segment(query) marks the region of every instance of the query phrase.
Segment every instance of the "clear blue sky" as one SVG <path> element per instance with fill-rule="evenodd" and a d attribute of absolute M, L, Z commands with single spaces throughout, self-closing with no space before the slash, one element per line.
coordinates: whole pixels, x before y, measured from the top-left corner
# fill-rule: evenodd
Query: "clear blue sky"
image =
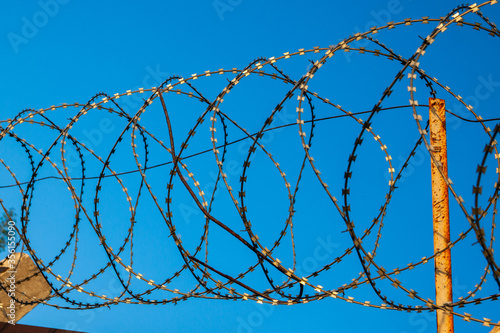
<path fill-rule="evenodd" d="M 38 2 L 5 4 L 0 14 L 0 120 L 11 118 L 24 109 L 87 101 L 98 92 L 112 94 L 156 86 L 172 74 L 186 77 L 209 70 L 242 68 L 258 57 L 277 57 L 286 52 L 335 45 L 348 36 L 388 21 L 444 16 L 460 2 L 399 0 L 361 2 L 301 1 L 254 2 L 247 0 L 185 1 L 116 1 L 42 0 Z M 435 313 L 409 313 L 365 307 L 330 298 L 293 306 L 269 306 L 250 301 L 192 299 L 175 305 L 119 305 L 92 310 L 60 310 L 44 305 L 39 305 L 19 323 L 89 332 L 130 331 L 173 332 L 354 332 L 358 331 L 410 333 L 435 332 Z M 473 28 L 452 26 L 431 45 L 421 60 L 421 69 L 463 98 L 485 119 L 497 117 L 500 99 L 499 40 Z M 428 152 L 421 146 L 403 176 L 388 208 L 376 260 L 388 271 L 432 255 L 432 219 L 430 195 L 430 160 Z M 298 268 L 306 275 L 331 262 L 352 244 L 342 220 L 308 165 L 298 194 L 294 226 Z M 352 112 L 370 110 L 401 68 L 398 62 L 367 54 L 338 52 L 310 82 L 309 89 Z M 63 182 L 45 181 L 37 184 L 28 233 L 33 246 L 46 263 L 50 261 L 67 240 L 74 222 L 71 198 Z M 252 163 L 247 191 L 249 216 L 263 244 L 272 244 L 283 227 L 289 205 L 282 179 L 261 151 Z M 365 142 L 359 148 L 350 189 L 351 216 L 360 235 L 369 226 L 385 199 L 389 177 L 384 153 L 370 135 L 365 135 Z M 134 269 L 157 281 L 170 276 L 183 262 L 151 200 L 143 199 L 134 240 Z M 355 139 L 362 128 L 350 118 L 317 122 L 311 153 L 335 197 L 342 198 L 343 178 Z M 472 188 L 477 178 L 476 169 L 488 138 L 479 124 L 467 123 L 448 114 L 450 177 L 469 212 L 473 204 Z M 239 83 L 222 104 L 226 113 L 251 132 L 258 131 L 271 111 L 290 88 L 283 83 L 251 77 Z M 419 136 L 410 107 L 381 112 L 371 125 L 386 146 L 396 169 L 400 168 Z M 463 297 L 480 282 L 486 263 L 472 234 L 452 250 L 454 298 Z M 104 233 L 114 249 L 119 248 L 129 226 L 130 216 L 122 190 L 116 182 L 108 181 L 100 203 Z M 215 226 L 210 227 L 210 262 L 229 274 L 237 274 L 255 262 L 255 256 Z M 126 122 L 103 112 L 83 118 L 74 132 L 104 157 L 123 129 Z M 280 164 L 294 187 L 303 156 L 296 127 L 287 127 L 262 138 Z M 188 247 L 194 249 L 203 231 L 203 219 L 177 181 L 174 199 L 177 230 Z M 105 255 L 88 223 L 81 226 L 74 280 L 82 282 L 106 263 Z M 435 26 L 433 22 L 383 31 L 373 36 L 405 58 L 410 57 Z M 186 97 L 167 96 L 177 146 L 206 107 Z M 351 282 L 362 269 L 355 253 L 312 281 L 333 290 Z M 409 289 L 415 289 L 423 298 L 434 298 L 432 262 L 396 276 Z M 0 142 L 0 155 L 13 169 L 20 180 L 29 180 L 30 170 L 22 148 L 12 140 Z M 218 192 L 213 214 L 241 234 L 244 228 L 225 189 Z M 189 167 L 205 189 L 209 188 L 217 168 L 211 153 L 190 159 Z M 227 157 L 231 185 L 239 190 L 238 181 L 249 144 L 244 141 L 232 146 Z M 295 81 L 310 70 L 310 60 L 318 60 L 322 54 L 309 54 L 276 63 Z M 213 76 L 192 81 L 208 100 L 216 97 L 234 76 Z M 142 120 L 141 124 L 166 143 L 168 139 L 164 118 L 158 103 Z M 122 290 L 117 278 L 110 272 L 87 287 L 96 293 L 117 296 Z M 18 128 L 21 136 L 45 149 L 54 137 L 48 129 L 28 126 Z M 498 304 L 491 301 L 457 310 L 498 321 Z M 111 164 L 117 172 L 135 169 L 129 143 L 124 144 Z M 407 72 L 383 107 L 408 105 Z M 468 229 L 468 224 L 455 201 L 451 198 L 452 240 Z M 147 175 L 160 198 L 165 195 L 167 168 L 157 168 Z M 383 280 L 377 286 L 398 303 L 421 305 Z M 367 284 L 345 294 L 363 302 L 382 303 Z M 296 123 L 295 96 L 285 107 L 273 125 Z M 447 100 L 447 109 L 473 119 L 446 90 L 436 87 L 438 97 Z M 494 159 L 489 159 L 482 203 L 491 195 L 496 178 Z M 211 148 L 207 123 L 186 153 Z M 487 332 L 491 329 L 455 318 L 456 332 Z M 78 110 L 70 107 L 46 114 L 63 126 Z M 19 191 L 0 189 L 0 198 L 20 212 Z M 270 288 L 263 274 L 258 272 L 242 280 L 260 291 Z M 188 292 L 196 283 L 186 272 L 169 287 Z M 151 144 L 150 164 L 168 162 L 170 157 L 156 144 Z M 290 233 L 276 255 L 292 267 Z M 130 114 L 136 113 L 143 99 L 125 97 L 118 100 Z M 317 118 L 342 114 L 315 99 Z M 476 298 L 500 292 L 490 275 Z M 67 275 L 73 254 L 71 250 L 54 269 L 58 274 Z M 500 5 L 488 6 L 482 11 L 494 22 L 500 22 Z M 427 104 L 428 89 L 418 80 L 416 96 L 420 104 Z M 132 194 L 138 190 L 138 175 L 123 177 Z M 86 204 L 92 206 L 96 183 L 88 182 Z M 97 176 L 100 170 L 95 162 L 89 162 L 86 176 Z M 12 179 L 2 165 L 0 185 L 12 184 Z M 242 132 L 228 125 L 229 140 L 242 138 Z M 134 279 L 133 290 L 143 291 L 149 286 Z M 373 232 L 365 243 L 371 252 L 377 231 Z M 492 213 L 488 213 L 484 226 L 490 236 Z M 380 49 L 376 45 L 361 41 L 353 46 Z M 96 301 L 73 292 L 69 295 L 80 301 Z M 467 21 L 479 22 L 481 18 L 468 14 Z M 52 304 L 67 305 L 63 300 L 51 300 Z M 47 167 L 43 175 L 56 175 Z M 155 294 L 150 298 L 164 298 L 166 294 Z M 425 107 L 418 111 L 426 117 Z"/>

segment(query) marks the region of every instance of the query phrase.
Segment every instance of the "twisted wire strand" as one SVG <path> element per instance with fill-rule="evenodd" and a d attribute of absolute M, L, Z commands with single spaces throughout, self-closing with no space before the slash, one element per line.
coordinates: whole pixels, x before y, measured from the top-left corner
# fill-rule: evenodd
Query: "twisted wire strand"
<path fill-rule="evenodd" d="M 420 60 L 446 30 L 459 26 L 469 27 L 494 37 L 500 37 L 495 24 L 480 11 L 482 7 L 498 3 L 492 0 L 479 5 L 460 5 L 440 19 L 424 18 L 392 22 L 349 37 L 330 47 L 303 49 L 276 57 L 255 59 L 243 68 L 222 69 L 195 74 L 190 77 L 172 76 L 157 87 L 136 89 L 112 95 L 98 93 L 85 103 L 64 104 L 39 110 L 25 109 L 11 119 L 0 121 L 0 144 L 16 146 L 29 163 L 29 180 L 21 180 L 3 158 L 0 163 L 14 181 L 0 183 L 0 190 L 7 192 L 16 187 L 21 195 L 19 238 L 15 248 L 28 252 L 40 271 L 18 282 L 22 284 L 41 274 L 52 289 L 52 295 L 39 300 L 23 292 L 30 300 L 15 299 L 22 304 L 42 304 L 63 309 L 91 309 L 123 303 L 138 304 L 173 304 L 192 298 L 247 300 L 276 305 L 289 305 L 314 301 L 329 297 L 368 307 L 419 312 L 444 309 L 465 320 L 494 326 L 490 319 L 459 312 L 458 308 L 497 300 L 500 292 L 477 297 L 491 275 L 500 291 L 500 269 L 494 255 L 496 210 L 500 180 L 498 175 L 486 206 L 481 206 L 484 183 L 491 180 L 485 176 L 492 155 L 499 170 L 500 160 L 496 139 L 500 126 L 490 129 L 486 123 L 500 118 L 483 119 L 464 99 L 420 68 Z M 469 212 L 451 179 L 444 179 L 469 226 L 445 248 L 408 265 L 387 270 L 382 266 L 379 251 L 383 238 L 388 208 L 402 181 L 403 175 L 420 147 L 424 147 L 432 161 L 437 162 L 428 140 L 428 121 L 418 112 L 429 107 L 416 100 L 416 84 L 424 84 L 428 96 L 448 95 L 463 105 L 475 119 L 469 119 L 447 110 L 452 115 L 464 121 L 480 124 L 488 139 L 478 166 L 473 189 L 474 205 Z M 309 88 L 321 68 L 342 52 L 355 52 L 397 62 L 401 67 L 370 110 L 351 112 Z M 443 307 L 396 278 L 433 261 L 434 257 L 473 237 L 480 247 L 486 266 L 477 283 L 465 296 Z M 325 265 L 305 274 L 300 271 L 298 261 L 300 256 L 297 226 L 304 223 L 296 216 L 299 199 L 312 180 L 316 181 L 336 212 L 331 225 L 342 223 L 351 244 Z M 63 247 L 45 264 L 46 253 L 32 245 L 38 217 L 33 214 L 36 186 L 50 180 L 61 180 L 68 189 L 74 208 L 74 223 Z M 373 137 L 386 161 L 390 180 L 378 212 L 366 229 L 356 227 L 353 220 L 352 195 L 354 168 L 366 135 Z M 144 245 L 133 239 L 144 223 L 138 219 L 147 205 L 153 205 L 169 235 L 163 242 L 170 242 L 182 261 L 179 267 L 155 282 L 137 267 L 137 249 Z M 267 234 L 260 238 L 251 220 L 253 166 L 263 158 L 275 169 L 268 174 L 279 177 L 284 188 L 287 210 L 285 218 L 267 223 L 280 228 L 272 243 Z M 320 160 L 322 156 L 314 138 L 320 124 L 346 118 L 359 126 L 343 175 L 343 184 L 328 185 L 329 176 Z M 240 115 L 224 102 L 239 91 L 237 86 L 255 78 L 275 81 L 287 89 L 256 131 L 247 130 L 239 119 Z M 397 169 L 388 148 L 372 125 L 377 116 L 393 110 L 400 112 L 411 108 L 418 134 L 401 167 Z M 79 139 L 74 128 L 99 112 L 107 112 L 124 127 L 109 150 L 101 152 Z M 405 58 L 374 37 L 378 32 L 410 26 L 416 23 L 436 25 L 409 58 Z M 122 190 L 130 216 L 128 222 L 117 225 L 126 231 L 117 251 L 112 248 L 116 237 L 109 232 L 112 224 L 101 212 L 110 180 Z M 293 157 L 298 169 L 291 175 L 286 174 L 287 166 L 279 163 L 283 158 L 264 143 L 263 137 L 291 127 L 297 129 L 301 153 Z M 181 190 L 204 219 L 196 243 L 185 242 L 178 231 L 180 219 L 174 203 Z M 90 227 L 99 240 L 99 246 L 107 258 L 105 264 L 82 279 L 77 271 L 82 253 L 82 228 Z M 208 254 L 224 247 L 213 229 L 241 245 L 238 249 L 254 260 L 237 274 L 234 266 L 222 267 L 220 259 Z M 190 129 L 182 134 L 174 126 L 176 104 L 171 101 L 174 94 L 193 99 L 203 109 Z M 323 286 L 315 283 L 348 260 L 358 261 L 362 269 L 349 282 L 336 286 Z M 233 176 L 228 176 L 230 149 L 238 142 L 249 142 L 248 149 L 241 161 L 241 171 L 236 188 Z M 204 178 L 195 160 L 212 152 L 216 169 L 211 193 L 205 193 Z M 317 56 L 305 74 L 295 79 L 284 68 L 286 61 L 305 55 Z M 122 289 L 116 297 L 96 293 L 92 286 L 109 275 L 117 277 Z M 213 98 L 194 82 L 198 79 L 208 80 L 215 75 L 227 78 L 226 86 Z M 385 106 L 406 74 L 408 79 L 409 105 Z M 155 135 L 140 119 L 158 113 L 162 114 L 166 130 Z M 49 131 L 50 144 L 26 139 L 24 132 L 28 125 Z M 380 304 L 358 300 L 346 294 L 366 285 L 376 295 Z M 276 120 L 296 97 L 296 123 L 276 124 Z M 137 110 L 125 110 L 119 100 L 139 96 L 148 96 Z M 239 217 L 238 223 L 219 212 L 218 202 L 221 190 L 232 204 L 223 209 Z M 72 107 L 79 111 L 62 126 L 48 112 L 62 112 Z M 119 170 L 128 139 L 135 167 L 126 171 Z M 77 174 L 68 161 L 70 150 L 76 152 L 79 166 Z M 69 269 L 65 275 L 59 266 L 67 253 L 72 253 Z M 211 148 L 201 149 L 199 143 L 208 127 Z M 320 117 L 318 111 L 319 104 L 341 113 Z M 487 212 L 493 216 L 489 239 L 484 229 Z M 183 290 L 175 287 L 188 277 L 195 285 Z M 168 161 L 153 162 L 158 149 L 167 154 Z M 389 284 L 411 300 L 401 302 L 398 295 L 385 287 Z M 466 21 L 473 15 L 479 16 L 486 25 Z M 369 42 L 368 48 L 353 46 L 360 39 Z M 58 176 L 43 175 L 48 164 Z M 50 157 L 59 147 L 60 163 Z M 0 201 L 6 215 L 11 218 L 4 200 Z M 164 172 L 162 177 L 150 176 L 155 170 Z M 163 187 L 165 192 L 160 201 L 158 187 Z M 93 300 L 83 301 L 78 292 Z M 340 186 L 341 200 L 334 196 Z M 232 132 L 240 133 L 241 137 L 234 139 Z"/>

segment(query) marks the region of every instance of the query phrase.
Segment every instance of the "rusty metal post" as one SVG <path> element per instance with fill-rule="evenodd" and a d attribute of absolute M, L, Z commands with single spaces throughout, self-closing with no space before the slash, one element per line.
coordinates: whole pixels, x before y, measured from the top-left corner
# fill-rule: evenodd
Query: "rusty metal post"
<path fill-rule="evenodd" d="M 433 217 L 434 252 L 436 253 L 447 247 L 450 241 L 449 205 L 448 188 L 445 179 L 448 179 L 447 162 L 446 126 L 445 115 L 445 101 L 440 99 L 429 98 L 429 111 L 430 143 L 436 162 L 431 160 Z M 453 301 L 452 294 L 451 255 L 450 248 L 435 257 L 435 275 L 436 305 L 443 305 Z M 449 311 L 437 310 L 437 333 L 454 333 L 453 316 Z M 440 174 L 439 169 L 441 169 L 444 177 Z"/>

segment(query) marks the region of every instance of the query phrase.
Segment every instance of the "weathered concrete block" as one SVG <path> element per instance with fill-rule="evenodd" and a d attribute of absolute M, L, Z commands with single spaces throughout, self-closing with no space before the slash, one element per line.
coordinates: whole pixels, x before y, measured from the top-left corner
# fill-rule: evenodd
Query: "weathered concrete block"
<path fill-rule="evenodd" d="M 0 262 L 0 281 L 1 285 L 0 294 L 0 302 L 2 306 L 0 309 L 0 322 L 9 322 L 14 323 L 20 320 L 26 314 L 34 308 L 38 303 L 27 305 L 15 301 L 14 298 L 23 301 L 30 301 L 45 298 L 51 294 L 51 290 L 50 285 L 46 282 L 37 266 L 34 263 L 29 255 L 24 253 L 13 253 L 6 259 Z"/>

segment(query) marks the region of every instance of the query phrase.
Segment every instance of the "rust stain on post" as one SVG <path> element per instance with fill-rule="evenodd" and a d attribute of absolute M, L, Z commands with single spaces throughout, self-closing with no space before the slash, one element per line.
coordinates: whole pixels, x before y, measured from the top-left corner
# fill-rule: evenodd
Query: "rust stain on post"
<path fill-rule="evenodd" d="M 429 106 L 430 144 L 437 162 L 431 161 L 432 185 L 433 218 L 434 242 L 434 253 L 438 252 L 447 247 L 450 241 L 449 205 L 448 188 L 445 181 L 448 177 L 447 166 L 446 121 L 445 120 L 445 101 L 440 99 L 429 98 Z M 435 273 L 436 305 L 443 305 L 453 301 L 452 294 L 451 255 L 450 248 L 435 257 Z M 453 316 L 450 312 L 442 310 L 437 310 L 437 333 L 454 333 Z M 439 173 L 441 168 L 444 177 Z"/>

